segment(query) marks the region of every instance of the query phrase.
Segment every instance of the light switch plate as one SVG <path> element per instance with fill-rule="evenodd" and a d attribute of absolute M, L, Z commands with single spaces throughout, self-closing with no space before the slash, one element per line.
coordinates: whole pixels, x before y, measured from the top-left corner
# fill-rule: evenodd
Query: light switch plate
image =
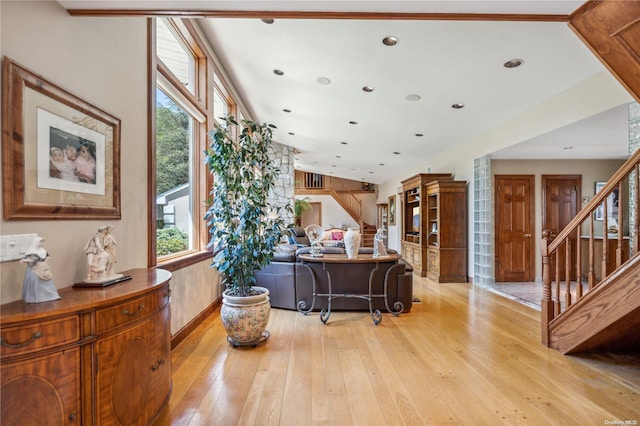
<path fill-rule="evenodd" d="M 37 234 L 20 234 L 18 235 L 0 235 L 0 262 L 22 259 L 27 251 L 31 246 L 34 240 L 37 236 Z"/>

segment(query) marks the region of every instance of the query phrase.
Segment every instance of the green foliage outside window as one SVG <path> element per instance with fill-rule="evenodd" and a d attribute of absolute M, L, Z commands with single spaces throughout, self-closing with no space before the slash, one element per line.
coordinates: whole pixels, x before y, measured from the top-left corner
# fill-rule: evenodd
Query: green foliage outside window
<path fill-rule="evenodd" d="M 164 228 L 160 229 L 157 229 L 157 255 L 160 256 L 179 252 L 188 249 L 188 234 L 176 228 Z"/>

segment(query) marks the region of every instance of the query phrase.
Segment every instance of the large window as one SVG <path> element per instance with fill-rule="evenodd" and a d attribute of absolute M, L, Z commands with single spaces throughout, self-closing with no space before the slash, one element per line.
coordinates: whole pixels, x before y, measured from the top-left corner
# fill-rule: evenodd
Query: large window
<path fill-rule="evenodd" d="M 209 255 L 206 247 L 209 239 L 204 218 L 212 180 L 204 165 L 204 153 L 208 143 L 207 132 L 220 122 L 219 117 L 230 114 L 243 118 L 227 84 L 221 77 L 197 31 L 189 20 L 156 18 L 149 20 L 152 61 L 154 65 L 150 97 L 153 103 L 154 116 L 149 154 L 149 164 L 153 169 L 150 174 L 149 197 L 154 207 L 150 212 L 149 228 L 151 244 L 149 256 L 151 266 L 159 264 L 172 270 L 196 262 Z"/>
<path fill-rule="evenodd" d="M 154 90 L 155 112 L 154 141 L 151 145 L 153 154 L 151 159 L 154 169 L 152 187 L 155 209 L 150 227 L 155 243 L 152 249 L 150 263 L 155 264 L 176 261 L 205 251 L 206 231 L 202 216 L 202 209 L 205 202 L 208 186 L 202 164 L 202 155 L 207 143 L 206 132 L 209 120 L 206 92 L 207 59 L 202 48 L 197 42 L 189 26 L 179 20 L 157 18 L 154 22 L 155 36 L 155 86 Z"/>

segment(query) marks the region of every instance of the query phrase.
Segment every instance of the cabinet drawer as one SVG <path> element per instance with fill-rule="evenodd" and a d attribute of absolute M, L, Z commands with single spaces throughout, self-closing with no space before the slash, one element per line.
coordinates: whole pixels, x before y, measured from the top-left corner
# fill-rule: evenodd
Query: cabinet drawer
<path fill-rule="evenodd" d="M 169 290 L 167 285 L 161 289 L 149 295 L 108 308 L 96 311 L 96 333 L 100 334 L 123 325 L 130 323 L 146 316 L 158 310 L 169 302 Z"/>
<path fill-rule="evenodd" d="M 0 353 L 3 358 L 16 355 L 28 353 L 63 345 L 79 341 L 80 335 L 80 325 L 79 316 L 75 316 L 62 318 L 43 322 L 12 327 L 3 328 L 1 332 L 0 349 Z"/>

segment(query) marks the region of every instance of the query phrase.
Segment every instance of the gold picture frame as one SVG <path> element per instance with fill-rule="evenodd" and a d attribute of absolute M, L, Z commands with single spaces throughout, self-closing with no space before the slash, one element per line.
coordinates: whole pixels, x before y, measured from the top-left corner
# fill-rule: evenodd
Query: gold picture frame
<path fill-rule="evenodd" d="M 120 192 L 120 120 L 61 88 L 4 56 L 2 65 L 3 181 L 3 212 L 5 220 L 69 219 L 74 220 L 101 219 L 121 219 Z"/>
<path fill-rule="evenodd" d="M 388 205 L 389 211 L 388 215 L 389 219 L 389 226 L 395 226 L 396 224 L 396 195 L 393 195 L 388 197 Z"/>

